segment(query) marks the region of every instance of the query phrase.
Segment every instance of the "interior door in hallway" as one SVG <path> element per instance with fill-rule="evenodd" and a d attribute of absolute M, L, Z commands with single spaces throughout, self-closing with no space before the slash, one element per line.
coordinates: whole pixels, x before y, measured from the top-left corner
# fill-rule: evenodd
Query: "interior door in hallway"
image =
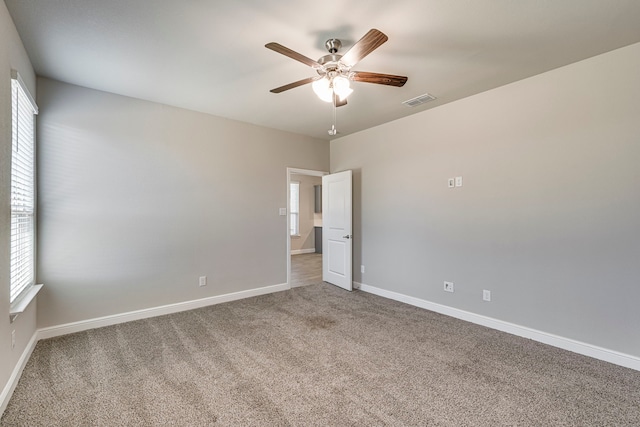
<path fill-rule="evenodd" d="M 343 172 L 322 176 L 323 240 L 323 281 L 328 282 L 350 291 L 352 291 L 352 171 L 348 170 Z"/>

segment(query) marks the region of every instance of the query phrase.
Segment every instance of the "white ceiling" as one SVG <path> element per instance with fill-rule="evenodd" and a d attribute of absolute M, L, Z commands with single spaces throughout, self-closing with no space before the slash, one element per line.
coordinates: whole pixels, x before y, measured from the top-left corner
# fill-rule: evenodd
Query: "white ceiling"
<path fill-rule="evenodd" d="M 181 107 L 251 123 L 327 139 L 332 117 L 331 105 L 318 100 L 309 84 L 275 95 L 268 90 L 316 74 L 311 68 L 263 47 L 273 40 L 315 60 L 327 53 L 323 42 L 333 37 L 343 40 L 342 53 L 373 27 L 388 35 L 389 40 L 353 68 L 357 70 L 409 76 L 407 84 L 401 88 L 355 82 L 347 105 L 337 110 L 337 128 L 342 136 L 509 83 L 640 41 L 640 0 L 360 0 L 324 1 L 312 0 L 246 0 L 240 1 L 186 0 L 5 0 L 38 75 L 82 86 Z M 428 92 L 439 98 L 435 101 L 412 109 L 400 102 Z"/>

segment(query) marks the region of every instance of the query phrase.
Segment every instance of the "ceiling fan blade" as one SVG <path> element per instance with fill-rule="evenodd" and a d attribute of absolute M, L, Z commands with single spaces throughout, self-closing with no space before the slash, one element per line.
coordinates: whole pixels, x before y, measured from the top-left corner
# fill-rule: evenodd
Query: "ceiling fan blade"
<path fill-rule="evenodd" d="M 408 79 L 406 76 L 401 76 L 386 74 L 375 73 L 367 72 L 357 71 L 353 73 L 352 80 L 358 82 L 362 82 L 387 85 L 401 87 L 405 84 Z"/>
<path fill-rule="evenodd" d="M 270 90 L 270 92 L 275 93 L 280 93 L 290 89 L 310 83 L 319 79 L 323 77 L 320 76 L 314 76 L 291 83 L 282 86 L 274 89 Z"/>
<path fill-rule="evenodd" d="M 388 40 L 388 37 L 383 33 L 376 29 L 372 29 L 344 54 L 340 60 L 345 65 L 348 67 L 352 67 L 361 60 Z"/>
<path fill-rule="evenodd" d="M 347 105 L 347 99 L 341 100 L 336 96 L 335 98 L 334 96 L 334 103 L 335 107 L 340 107 L 346 105 Z"/>
<path fill-rule="evenodd" d="M 315 69 L 322 69 L 322 65 L 315 61 L 286 47 L 274 42 L 272 42 L 265 45 L 265 47 L 279 53 L 289 57 L 311 67 Z"/>

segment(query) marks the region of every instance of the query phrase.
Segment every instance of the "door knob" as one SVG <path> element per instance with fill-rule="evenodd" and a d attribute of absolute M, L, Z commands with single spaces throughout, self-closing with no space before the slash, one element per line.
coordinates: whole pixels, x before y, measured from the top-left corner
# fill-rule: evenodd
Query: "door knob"
<path fill-rule="evenodd" d="M 353 236 L 351 235 L 347 235 L 343 236 L 343 238 L 349 239 Z"/>

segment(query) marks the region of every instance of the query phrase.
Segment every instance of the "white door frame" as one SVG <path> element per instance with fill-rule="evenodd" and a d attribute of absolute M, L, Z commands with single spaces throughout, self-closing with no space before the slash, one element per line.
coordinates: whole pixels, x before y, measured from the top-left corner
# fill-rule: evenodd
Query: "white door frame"
<path fill-rule="evenodd" d="M 328 172 L 315 170 L 311 170 L 287 167 L 286 199 L 286 209 L 287 213 L 285 230 L 287 239 L 286 249 L 287 271 L 287 285 L 290 290 L 291 288 L 291 240 L 289 224 L 290 224 L 290 192 L 291 174 L 297 174 L 321 177 L 330 173 Z"/>

